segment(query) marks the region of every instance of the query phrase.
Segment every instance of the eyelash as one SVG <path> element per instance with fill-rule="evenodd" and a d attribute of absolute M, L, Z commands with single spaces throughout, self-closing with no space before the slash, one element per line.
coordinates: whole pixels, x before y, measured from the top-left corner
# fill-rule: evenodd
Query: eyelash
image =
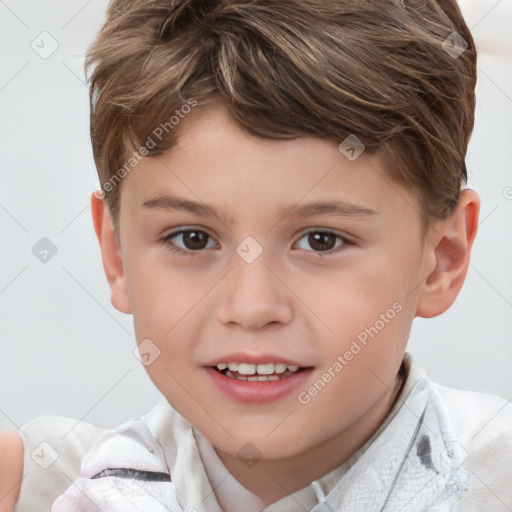
<path fill-rule="evenodd" d="M 171 233 L 163 238 L 162 242 L 169 251 L 188 257 L 194 257 L 200 255 L 204 252 L 204 249 L 194 251 L 192 250 L 185 250 L 175 245 L 171 240 L 179 235 L 192 232 L 200 232 L 205 234 L 210 239 L 214 239 L 207 233 L 198 229 L 183 229 L 178 231 Z M 347 245 L 355 245 L 352 241 L 332 231 L 319 229 L 308 231 L 302 234 L 299 240 L 313 233 L 319 233 L 333 235 L 343 242 L 337 248 L 326 251 L 306 251 L 311 252 L 317 255 L 321 258 L 334 255 L 342 251 Z"/>

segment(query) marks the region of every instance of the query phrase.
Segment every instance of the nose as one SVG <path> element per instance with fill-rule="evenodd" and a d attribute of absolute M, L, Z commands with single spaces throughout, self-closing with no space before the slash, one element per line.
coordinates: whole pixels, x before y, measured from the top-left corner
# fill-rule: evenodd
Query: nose
<path fill-rule="evenodd" d="M 255 261 L 248 263 L 236 254 L 233 258 L 233 269 L 228 273 L 219 294 L 218 317 L 219 321 L 226 325 L 237 325 L 247 330 L 257 330 L 268 325 L 284 325 L 291 321 L 292 315 L 292 292 L 284 283 L 285 279 L 266 257 L 265 252 Z"/>

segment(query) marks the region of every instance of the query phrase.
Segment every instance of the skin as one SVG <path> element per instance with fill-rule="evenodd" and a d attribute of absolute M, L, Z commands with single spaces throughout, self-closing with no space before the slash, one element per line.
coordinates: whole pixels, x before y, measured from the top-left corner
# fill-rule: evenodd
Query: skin
<path fill-rule="evenodd" d="M 241 484 L 270 503 L 309 484 L 342 463 L 370 437 L 390 411 L 397 386 L 397 377 L 414 317 L 438 316 L 453 303 L 464 281 L 477 225 L 480 200 L 473 190 L 462 191 L 458 205 L 449 219 L 435 222 L 427 241 L 423 241 L 417 196 L 389 176 L 377 154 L 363 153 L 354 163 L 345 158 L 334 142 L 307 137 L 289 141 L 261 140 L 241 130 L 222 106 L 194 110 L 180 123 L 178 144 L 162 156 L 144 159 L 122 180 L 119 232 L 115 232 L 103 200 L 92 195 L 92 212 L 114 307 L 133 316 L 137 343 L 149 338 L 160 350 L 160 355 L 145 370 L 175 409 L 211 441 L 224 464 Z M 279 356 L 314 369 L 298 390 L 273 403 L 253 404 L 235 402 L 212 385 L 205 365 L 216 359 L 230 363 L 233 352 Z M 297 400 L 298 393 L 311 387 L 348 350 L 357 336 L 398 302 L 402 310 L 305 406 Z M 345 201 L 372 210 L 375 214 L 294 216 L 293 208 L 312 201 Z M 208 216 L 142 205 L 167 194 L 213 206 L 220 216 Z M 171 251 L 172 246 L 194 253 L 182 236 L 168 238 L 182 227 L 206 233 L 204 248 L 190 256 Z M 250 265 L 236 253 L 237 246 L 250 235 L 264 250 Z M 236 455 L 250 441 L 262 458 L 248 469 Z M 343 238 L 329 237 L 325 252 L 310 243 L 307 232 L 328 231 Z"/>
<path fill-rule="evenodd" d="M 4 432 L 0 434 L 0 512 L 8 512 L 12 511 L 18 498 L 23 471 L 23 444 L 20 435 L 16 432 Z"/>

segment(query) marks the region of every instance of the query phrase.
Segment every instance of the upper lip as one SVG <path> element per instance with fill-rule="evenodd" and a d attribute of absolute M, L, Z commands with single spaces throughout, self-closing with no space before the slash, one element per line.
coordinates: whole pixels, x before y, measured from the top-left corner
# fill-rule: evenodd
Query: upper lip
<path fill-rule="evenodd" d="M 232 353 L 224 356 L 218 357 L 204 364 L 204 366 L 212 367 L 222 363 L 228 363 L 233 362 L 240 363 L 253 364 L 278 363 L 289 365 L 293 365 L 304 368 L 306 366 L 300 363 L 290 359 L 284 358 L 281 356 L 267 353 L 263 354 L 252 354 L 244 352 L 238 352 L 236 353 Z"/>

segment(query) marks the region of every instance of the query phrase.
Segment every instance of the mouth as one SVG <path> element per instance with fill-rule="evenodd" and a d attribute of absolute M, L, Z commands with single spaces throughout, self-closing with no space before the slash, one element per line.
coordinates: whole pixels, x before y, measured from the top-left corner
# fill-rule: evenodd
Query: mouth
<path fill-rule="evenodd" d="M 214 362 L 205 368 L 215 387 L 226 397 L 239 403 L 248 404 L 263 404 L 277 401 L 290 395 L 305 385 L 313 371 L 313 367 L 300 366 L 289 362 L 268 362 L 264 359 L 257 358 L 257 362 Z"/>
<path fill-rule="evenodd" d="M 277 381 L 291 377 L 307 368 L 296 365 L 281 363 L 271 363 L 255 364 L 231 362 L 229 363 L 220 363 L 212 367 L 212 368 L 226 377 L 242 381 L 260 382 Z"/>

